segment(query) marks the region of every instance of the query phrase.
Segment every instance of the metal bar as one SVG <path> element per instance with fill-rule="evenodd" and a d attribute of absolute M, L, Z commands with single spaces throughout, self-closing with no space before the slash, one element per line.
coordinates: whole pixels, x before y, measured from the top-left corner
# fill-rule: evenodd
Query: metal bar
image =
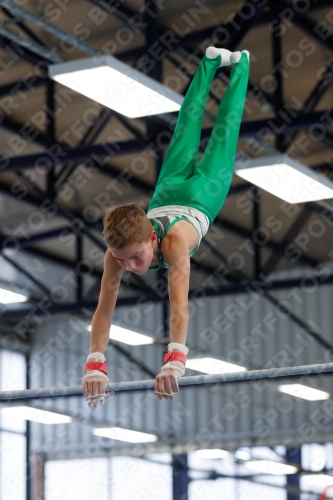
<path fill-rule="evenodd" d="M 217 217 L 214 222 L 215 226 L 221 229 L 221 231 L 228 231 L 238 236 L 243 239 L 250 239 L 251 241 L 252 236 L 251 231 L 244 229 L 240 226 L 236 225 L 225 219 L 221 217 Z M 280 243 L 275 242 L 271 239 L 265 243 L 265 247 L 274 250 L 279 253 L 281 253 Z M 304 263 L 314 268 L 318 263 L 318 262 L 304 255 L 303 254 L 299 261 Z M 318 213 L 322 213 L 323 209 L 320 210 L 317 206 L 318 210 L 317 209 Z M 289 257 L 283 256 L 287 259 Z"/>
<path fill-rule="evenodd" d="M 41 87 L 45 86 L 49 78 L 43 77 L 35 76 L 32 78 L 26 78 L 21 80 L 17 82 L 6 84 L 0 87 L 0 98 L 4 97 L 8 95 L 13 96 L 22 93 L 23 91 L 27 91 L 34 90 Z M 3 123 L 0 125 L 3 126 Z"/>
<path fill-rule="evenodd" d="M 48 80 L 46 87 L 46 109 L 48 113 L 45 112 L 46 131 L 47 141 L 47 149 L 51 148 L 55 141 L 55 101 L 54 97 L 55 91 L 55 82 L 52 80 Z M 55 168 L 53 165 L 47 173 L 46 178 L 46 191 L 47 195 L 52 199 L 54 195 L 55 173 Z"/>
<path fill-rule="evenodd" d="M 214 226 L 219 227 L 222 231 L 226 230 L 240 237 L 240 238 L 251 239 L 251 232 L 243 229 L 243 228 L 219 217 L 214 220 Z M 13 192 L 10 185 L 0 181 L 0 191 L 10 196 L 18 201 L 24 201 L 40 208 L 41 200 L 36 196 L 28 192 L 22 199 L 18 200 L 16 196 Z M 147 191 L 149 192 L 153 190 L 154 186 L 137 179 L 133 183 L 133 178 L 130 179 L 133 186 L 144 191 L 143 184 L 147 186 Z M 308 257 L 302 255 L 300 262 L 314 267 L 319 263 Z M 265 246 L 279 252 L 281 248 L 279 244 L 270 239 Z M 242 191 L 247 187 L 246 184 L 241 184 L 231 188 L 229 191 L 229 195 L 237 192 L 240 185 Z M 311 208 L 321 213 L 324 209 L 320 209 L 316 204 L 311 204 Z M 82 218 L 82 214 L 76 212 L 72 212 L 76 218 Z M 94 223 L 91 224 L 87 223 L 90 227 L 98 226 Z M 201 264 L 199 268 L 205 269 Z M 209 272 L 210 273 L 214 272 L 213 268 Z M 250 188 L 252 184 L 247 184 Z M 55 233 L 54 236 L 58 236 Z"/>
<path fill-rule="evenodd" d="M 27 235 L 27 237 L 23 238 L 19 238 L 13 237 L 9 235 L 5 236 L 0 233 L 0 252 L 4 245 L 6 249 L 7 248 L 13 248 L 16 250 L 26 248 L 33 245 L 34 243 L 51 239 L 59 237 L 59 235 L 66 233 L 75 232 L 75 228 L 72 226 L 63 226 L 65 227 L 31 235 Z M 73 260 L 73 266 L 75 263 Z"/>
<path fill-rule="evenodd" d="M 75 265 L 75 261 L 64 257 L 59 256 L 55 254 L 51 254 L 39 248 L 35 247 L 30 248 L 30 240 L 18 240 L 19 249 L 27 248 L 25 251 L 31 255 L 40 257 L 47 260 L 52 261 L 53 263 L 68 267 L 74 269 Z M 10 248 L 9 239 L 12 237 L 0 233 L 0 249 L 5 244 Z M 95 276 L 100 279 L 103 273 L 95 268 L 91 272 L 91 276 Z M 60 231 L 55 230 L 55 234 L 49 236 L 51 237 L 56 237 Z M 41 234 L 41 240 L 44 240 L 43 234 Z M 67 230 L 69 228 L 63 228 Z M 49 232 L 52 233 L 52 231 Z"/>
<path fill-rule="evenodd" d="M 83 240 L 82 236 L 78 235 L 76 237 L 76 301 L 79 302 L 83 299 L 83 285 L 84 287 L 83 277 L 80 266 L 80 264 L 83 258 Z"/>
<path fill-rule="evenodd" d="M 173 500 L 188 500 L 188 487 L 189 483 L 188 464 L 188 458 L 187 454 L 182 454 L 178 455 L 172 455 L 172 484 Z"/>
<path fill-rule="evenodd" d="M 289 319 L 299 326 L 303 328 L 313 339 L 325 349 L 329 351 L 333 355 L 333 345 L 329 342 L 323 337 L 319 334 L 310 328 L 305 321 L 293 313 L 283 304 L 281 304 L 279 300 L 275 298 L 269 293 L 265 292 L 265 296 L 270 302 L 279 307 L 281 311 L 285 313 Z"/>
<path fill-rule="evenodd" d="M 54 51 L 53 49 L 48 49 L 43 45 L 37 43 L 27 38 L 20 33 L 17 33 L 3 26 L 0 29 L 0 35 L 15 43 L 19 46 L 29 50 L 33 54 L 37 55 L 43 58 L 49 62 L 54 64 L 59 63 L 63 61 Z M 0 5 L 2 1 L 8 1 L 6 0 L 0 0 Z"/>
<path fill-rule="evenodd" d="M 302 116 L 297 116 L 291 123 L 287 124 L 283 118 L 279 117 L 249 122 L 242 122 L 240 130 L 240 137 L 252 136 L 257 133 L 264 135 L 276 134 L 275 130 L 283 128 L 285 131 L 306 129 L 314 123 L 320 123 L 323 125 L 331 125 L 333 116 L 328 116 L 331 110 L 324 110 L 305 114 Z M 92 155 L 98 156 L 101 159 L 123 155 L 128 155 L 142 152 L 142 142 L 137 140 L 130 140 L 126 141 L 112 142 L 94 145 L 86 145 L 63 150 L 63 157 L 47 157 L 48 163 L 55 165 L 64 162 L 85 160 Z M 2 173 L 16 170 L 34 168 L 36 162 L 43 158 L 45 161 L 45 152 L 13 157 L 8 157 L 8 165 L 1 170 Z M 151 151 L 159 152 L 167 148 L 169 145 L 166 140 L 164 144 L 152 144 Z M 202 134 L 202 139 L 210 137 L 213 128 L 204 128 Z M 45 167 L 47 162 L 44 162 Z"/>
<path fill-rule="evenodd" d="M 52 48 L 46 44 L 44 40 L 43 40 L 31 29 L 23 22 L 18 20 L 16 16 L 11 13 L 10 11 L 5 8 L 5 6 L 2 6 L 2 10 L 13 20 L 12 23 L 17 25 L 20 28 L 34 41 L 41 45 L 50 50 Z"/>
<path fill-rule="evenodd" d="M 103 108 L 98 117 L 92 125 L 85 133 L 83 137 L 80 141 L 80 145 L 89 144 L 93 143 L 107 123 L 112 115 L 111 109 Z M 81 164 L 76 162 L 74 162 L 64 164 L 60 172 L 58 173 L 56 181 L 56 193 L 60 192 L 62 188 L 78 166 Z M 97 165 L 96 161 L 93 163 Z M 118 172 L 121 172 L 120 168 Z M 100 166 L 97 167 L 100 168 Z"/>
<path fill-rule="evenodd" d="M 26 423 L 26 500 L 33 500 L 32 489 L 32 476 L 30 456 L 31 450 L 31 421 L 27 420 Z M 30 373 L 29 369 L 30 363 L 30 354 L 25 355 L 26 377 L 26 387 L 28 390 L 31 386 L 30 381 Z"/>
<path fill-rule="evenodd" d="M 17 59 L 22 59 L 31 64 L 36 65 L 40 63 L 41 59 L 36 57 L 36 55 L 33 51 L 26 48 L 21 47 L 18 43 L 14 42 L 5 36 L 0 34 L 0 47 L 12 55 L 17 56 Z"/>
<path fill-rule="evenodd" d="M 196 44 L 196 46 L 208 39 L 215 39 L 219 32 L 225 35 L 231 30 L 233 29 L 233 20 L 229 23 L 223 23 L 217 26 L 212 27 L 210 26 L 206 28 L 192 32 L 181 37 L 178 45 L 184 46 L 189 45 Z M 265 11 L 267 12 L 263 12 L 257 20 L 256 25 L 258 26 L 269 23 L 276 20 L 276 14 L 270 10 Z M 309 12 L 327 8 L 332 6 L 332 0 L 322 0 L 318 3 L 312 2 L 309 8 Z M 303 18 L 304 15 L 292 10 L 292 5 L 287 4 L 288 11 L 293 15 L 293 19 Z M 266 1 L 262 5 L 267 6 Z"/>
<path fill-rule="evenodd" d="M 282 240 L 279 244 L 279 251 L 278 256 L 273 250 L 265 265 L 262 270 L 263 274 L 267 276 L 276 268 L 281 259 L 285 254 L 285 250 L 287 246 L 293 242 L 295 238 L 300 232 L 303 227 L 309 219 L 313 214 L 308 208 L 306 204 L 300 214 L 287 231 Z"/>
<path fill-rule="evenodd" d="M 15 268 L 22 274 L 32 282 L 39 288 L 49 297 L 50 297 L 50 292 L 49 290 L 43 283 L 30 273 L 22 266 L 15 260 L 12 259 L 6 255 L 2 254 L 1 257 L 9 263 Z"/>
<path fill-rule="evenodd" d="M 104 0 L 89 0 L 89 2 L 94 4 L 98 6 L 109 14 L 124 22 L 126 24 L 135 16 L 140 17 L 140 13 L 143 9 L 141 7 L 139 11 L 132 9 L 124 4 L 120 5 L 120 2 L 116 2 L 116 3 Z M 140 31 L 144 31 L 145 25 L 143 20 L 135 19 L 135 29 Z"/>
<path fill-rule="evenodd" d="M 282 305 L 279 300 L 272 296 L 269 292 L 274 290 L 276 288 L 271 288 L 272 283 L 269 279 L 265 284 L 266 279 L 267 279 L 263 273 L 259 276 L 259 280 L 250 281 L 250 277 L 240 269 L 236 269 L 235 273 L 240 278 L 237 280 L 245 280 L 249 282 L 245 290 L 247 292 L 251 292 L 253 288 L 256 294 L 256 287 L 259 286 L 260 292 L 263 296 L 265 298 L 278 307 L 285 313 L 288 318 L 299 326 L 300 326 L 323 347 L 328 350 L 333 354 L 333 345 L 327 341 L 319 334 L 310 328 L 307 323 L 297 316 L 282 303 Z M 230 268 L 227 258 L 222 253 L 215 250 L 215 253 L 219 253 L 219 258 L 225 265 L 226 269 Z M 303 281 L 303 287 L 305 282 Z M 235 288 L 237 288 L 236 284 Z"/>
<path fill-rule="evenodd" d="M 59 214 L 72 222 L 75 221 L 79 222 L 81 226 L 80 229 L 90 240 L 94 242 L 96 246 L 103 250 L 107 249 L 105 243 L 98 238 L 91 232 L 91 228 L 89 226 L 82 218 L 78 221 L 73 212 L 66 207 L 60 205 L 55 201 L 51 202 L 56 206 Z M 45 200 L 45 193 L 34 183 L 26 176 L 18 172 L 20 180 L 24 181 L 26 185 L 34 189 L 37 194 L 40 204 Z"/>
<path fill-rule="evenodd" d="M 281 37 L 279 35 L 279 31 L 274 30 L 272 34 L 272 41 L 273 65 L 272 72 L 276 82 L 276 89 L 274 93 L 274 107 L 275 115 L 277 116 L 279 111 L 283 108 L 283 86 L 282 73 L 281 68 L 283 67 L 282 56 L 282 51 L 281 47 L 282 41 Z M 284 138 L 283 134 L 277 134 L 275 140 L 276 149 L 280 149 Z M 281 19 L 278 15 L 277 20 L 277 27 L 280 31 Z"/>
<path fill-rule="evenodd" d="M 333 373 L 333 363 L 321 363 L 323 364 L 304 365 L 293 367 L 272 368 L 268 369 L 216 374 L 212 375 L 200 375 L 181 378 L 178 380 L 179 386 L 197 386 L 224 383 L 238 383 L 263 380 L 270 380 L 274 381 L 283 378 L 289 378 Z M 31 399 L 49 397 L 62 397 L 82 394 L 82 385 L 77 386 L 57 387 L 24 390 L 0 391 L 0 402 L 9 401 L 15 399 Z M 105 387 L 106 392 L 112 391 L 117 392 L 145 390 L 149 390 L 154 389 L 155 383 L 155 379 L 148 380 L 121 382 L 107 384 Z"/>
<path fill-rule="evenodd" d="M 232 20 L 229 24 L 229 38 L 225 44 L 225 34 L 226 33 L 222 32 L 222 39 L 219 43 L 229 50 L 233 51 L 239 44 L 246 35 L 251 28 L 257 24 L 262 12 L 262 8 L 259 8 L 255 0 L 251 0 L 243 3 L 238 9 L 235 15 Z M 250 16 L 244 16 L 242 9 L 245 4 L 247 9 L 253 8 L 253 11 Z"/>
<path fill-rule="evenodd" d="M 88 54 L 93 55 L 98 55 L 103 53 L 68 32 L 65 31 L 54 25 L 38 14 L 34 13 L 29 10 L 22 7 L 12 0 L 0 0 L 0 6 L 5 6 L 15 17 L 19 17 L 24 20 L 29 21 L 41 27 L 41 28 L 62 40 L 66 40 L 66 43 Z"/>
<path fill-rule="evenodd" d="M 301 453 L 301 447 L 298 446 L 294 447 L 286 447 L 286 462 L 294 465 L 298 468 L 298 472 L 294 474 L 287 475 L 287 486 L 294 488 L 296 490 L 300 488 L 300 475 L 299 470 L 302 466 Z M 287 500 L 300 500 L 300 492 L 296 492 L 288 491 L 287 494 Z"/>
<path fill-rule="evenodd" d="M 299 16 L 295 16 L 292 20 L 293 24 L 294 24 L 314 38 L 317 42 L 327 49 L 331 51 L 333 50 L 333 36 L 325 34 L 318 30 L 319 23 L 317 19 L 313 19 L 303 14 L 304 15 Z M 279 0 L 279 5 L 285 9 L 289 7 L 290 3 L 283 0 Z M 326 31 L 325 24 L 324 22 L 323 26 L 323 30 Z"/>
<path fill-rule="evenodd" d="M 1 123 L 1 128 L 2 128 L 14 134 L 18 134 L 22 137 L 24 141 L 27 141 L 27 137 L 23 132 L 25 124 L 17 121 L 15 119 L 4 116 Z M 37 129 L 33 129 L 33 143 L 37 144 L 43 148 L 46 148 L 46 136 L 42 133 L 40 133 Z"/>
<path fill-rule="evenodd" d="M 57 207 L 58 213 L 72 222 L 80 223 L 80 235 L 82 235 L 81 232 L 93 242 L 94 242 L 96 246 L 104 251 L 106 250 L 106 244 L 93 234 L 91 229 L 86 223 L 82 217 L 79 222 L 74 214 L 68 209 L 60 205 L 54 200 L 51 202 Z M 18 171 L 19 178 L 24 181 L 27 185 L 35 190 L 39 197 L 42 203 L 45 199 L 43 191 L 39 188 L 37 184 L 33 183 L 29 178 L 19 172 Z M 139 282 L 141 287 L 141 291 L 145 291 L 147 293 L 148 286 L 144 279 L 139 276 L 134 277 L 138 283 Z"/>
<path fill-rule="evenodd" d="M 201 42 L 205 42 L 207 40 L 216 39 L 216 36 L 219 31 L 226 34 L 228 33 L 226 25 L 222 24 L 217 26 L 211 26 L 207 28 L 193 32 L 188 35 L 181 33 L 175 34 L 175 40 L 180 34 L 181 38 L 172 48 L 172 50 L 178 50 L 178 48 L 189 45 L 193 45 L 198 46 Z M 141 45 L 141 46 L 124 50 L 116 54 L 118 59 L 124 62 L 129 62 L 141 56 L 145 49 L 145 45 Z M 276 22 L 276 15 L 270 11 L 263 11 L 257 21 L 256 26 L 270 23 L 275 20 Z M 324 0 L 319 4 L 315 5 L 308 11 L 325 8 L 324 4 L 328 7 L 332 5 L 332 0 Z M 295 17 L 299 16 L 295 11 Z M 172 31 L 169 28 L 168 31 Z"/>
<path fill-rule="evenodd" d="M 303 108 L 300 110 L 293 110 L 299 115 L 303 115 L 313 110 L 321 99 L 328 88 L 333 82 L 333 74 L 332 70 L 333 64 L 333 58 L 327 64 L 325 70 L 320 77 L 318 82 L 309 95 L 305 101 Z M 297 136 L 298 132 L 297 131 L 287 135 L 284 140 L 281 147 L 281 151 L 287 151 L 290 146 Z M 332 147 L 332 143 L 330 143 L 330 147 Z M 328 138 L 329 141 L 332 138 Z M 327 140 L 327 137 L 324 138 Z"/>
<path fill-rule="evenodd" d="M 252 239 L 254 248 L 253 271 L 253 275 L 254 279 L 259 279 L 260 274 L 261 270 L 261 246 L 258 240 L 259 236 L 258 231 L 260 227 L 260 192 L 259 188 L 255 188 L 252 193 L 253 203 L 253 227 Z M 256 239 L 253 238 L 253 233 L 256 233 Z"/>

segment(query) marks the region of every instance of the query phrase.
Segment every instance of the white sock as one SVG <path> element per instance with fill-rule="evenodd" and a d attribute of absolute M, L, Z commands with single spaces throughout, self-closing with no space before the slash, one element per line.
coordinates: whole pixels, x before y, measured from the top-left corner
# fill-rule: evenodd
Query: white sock
<path fill-rule="evenodd" d="M 230 57 L 232 54 L 232 52 L 226 49 L 222 49 L 211 46 L 206 49 L 206 57 L 211 58 L 209 59 L 214 59 L 220 55 L 221 55 L 222 61 L 219 67 L 226 66 L 230 65 L 231 63 Z"/>
<path fill-rule="evenodd" d="M 239 51 L 233 52 L 230 57 L 230 60 L 232 64 L 239 62 L 240 58 L 241 58 L 241 54 L 244 53 L 247 55 L 248 60 L 249 62 L 249 51 L 245 50 L 241 52 Z"/>

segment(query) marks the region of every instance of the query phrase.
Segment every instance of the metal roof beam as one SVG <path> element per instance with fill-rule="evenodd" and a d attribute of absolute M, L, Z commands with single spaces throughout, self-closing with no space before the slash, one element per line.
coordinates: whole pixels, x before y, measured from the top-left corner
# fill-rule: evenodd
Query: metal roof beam
<path fill-rule="evenodd" d="M 66 40 L 66 43 L 90 55 L 101 55 L 102 52 L 76 37 L 72 34 L 67 32 L 56 26 L 43 17 L 19 5 L 12 0 L 0 0 L 0 6 L 4 6 L 8 11 L 16 17 L 18 17 L 23 20 L 32 22 L 53 35 L 62 40 Z M 55 50 L 53 57 L 56 59 L 60 59 Z M 61 62 L 62 58 L 59 60 L 55 60 L 55 62 Z"/>
<path fill-rule="evenodd" d="M 305 115 L 305 114 L 313 111 L 327 90 L 333 83 L 333 59 L 329 59 L 331 60 L 327 63 L 325 71 L 321 74 L 319 79 L 317 83 L 305 101 L 302 109 L 294 111 L 300 116 Z M 297 131 L 287 135 L 281 145 L 281 151 L 286 152 L 292 143 L 295 139 L 298 133 Z M 332 147 L 332 144 L 329 145 Z"/>
<path fill-rule="evenodd" d="M 216 297 L 237 295 L 243 293 L 256 293 L 256 288 L 251 281 L 248 283 L 223 287 L 219 287 L 218 290 L 211 288 L 207 289 L 200 288 L 200 299 L 212 297 Z M 116 307 L 132 306 L 137 304 L 143 305 L 147 302 L 160 303 L 170 300 L 146 291 L 135 297 L 118 298 Z M 82 313 L 84 308 L 95 310 L 97 306 L 97 301 L 83 302 L 79 303 L 74 303 L 58 304 L 51 306 L 49 310 L 50 314 Z M 265 283 L 260 282 L 260 289 L 272 291 L 292 289 L 296 287 L 301 287 L 304 283 L 304 277 L 286 280 L 268 281 Z M 19 318 L 25 316 L 30 312 L 31 308 L 27 307 L 18 307 L 14 309 L 10 307 L 6 312 L 5 308 L 1 316 L 3 320 Z M 317 276 L 313 276 L 313 280 L 320 286 L 333 285 L 333 274 L 325 276 L 325 281 L 320 281 Z M 189 291 L 189 300 L 194 300 L 198 298 L 198 289 Z M 43 311 L 38 309 L 33 313 L 39 316 L 44 315 Z M 311 275 L 307 279 L 311 280 Z"/>
<path fill-rule="evenodd" d="M 0 98 L 8 96 L 13 96 L 19 94 L 23 92 L 34 90 L 39 88 L 45 86 L 49 78 L 45 76 L 45 77 L 33 75 L 31 77 L 23 79 L 19 81 L 0 86 Z"/>
<path fill-rule="evenodd" d="M 41 57 L 50 63 L 58 63 L 63 61 L 56 53 L 54 49 L 47 49 L 44 45 L 38 44 L 38 43 L 27 38 L 21 34 L 19 34 L 3 26 L 0 29 L 0 35 L 5 38 L 5 39 L 15 43 L 19 47 L 26 49 L 32 54 L 37 55 Z M 0 0 L 1 2 L 6 0 Z"/>
<path fill-rule="evenodd" d="M 14 249 L 15 251 L 27 248 L 39 242 L 56 238 L 63 234 L 75 233 L 74 226 L 67 225 L 60 228 L 43 232 L 38 233 L 19 238 L 11 235 L 0 235 L 0 244 L 2 249 Z"/>
<path fill-rule="evenodd" d="M 48 167 L 70 161 L 84 161 L 92 155 L 102 160 L 106 158 L 123 155 L 128 155 L 142 152 L 142 145 L 141 141 L 135 140 L 122 141 L 105 143 L 94 145 L 85 145 L 76 147 L 69 149 L 64 149 L 59 145 L 55 145 L 45 152 L 13 157 L 3 157 L 8 164 L 0 171 L 5 172 L 30 169 L 38 165 L 39 168 Z M 255 134 L 266 135 L 275 135 L 279 129 L 288 130 L 299 130 L 306 129 L 314 123 L 320 123 L 323 125 L 331 125 L 333 120 L 333 116 L 329 116 L 332 110 L 325 110 L 305 114 L 305 115 L 295 117 L 290 123 L 286 123 L 285 119 L 279 116 L 271 119 L 258 120 L 249 122 L 242 122 L 240 129 L 240 137 L 247 137 Z M 167 149 L 168 145 L 165 141 L 163 144 L 151 144 L 147 152 L 157 152 Z M 202 134 L 202 138 L 210 137 L 213 128 L 204 128 Z"/>
<path fill-rule="evenodd" d="M 50 291 L 41 281 L 28 271 L 27 270 L 26 268 L 22 266 L 15 260 L 6 255 L 1 252 L 1 257 L 6 261 L 13 267 L 22 275 L 26 277 L 29 281 L 35 284 L 39 289 L 43 291 L 43 292 L 50 300 Z M 54 305 L 53 301 L 52 302 Z"/>
<path fill-rule="evenodd" d="M 214 225 L 222 230 L 228 231 L 236 235 L 241 238 L 251 239 L 252 235 L 251 231 L 249 231 L 231 222 L 220 217 L 217 217 L 214 222 Z M 29 203 L 38 208 L 40 208 L 40 199 L 29 193 L 20 200 L 18 200 L 10 185 L 0 182 L 0 192 L 10 196 L 18 201 Z M 281 251 L 279 243 L 269 240 L 266 244 L 266 246 L 278 252 Z M 303 256 L 299 261 L 312 267 L 318 263 L 305 256 Z M 101 228 L 102 226 L 102 220 L 99 220 L 91 224 L 87 223 L 90 227 Z M 315 204 L 313 204 L 312 209 L 320 213 L 324 210 L 321 208 Z M 83 216 L 78 212 L 74 212 L 76 218 L 80 218 Z M 246 186 L 250 188 L 250 184 L 241 184 L 242 191 Z M 238 194 L 238 186 L 235 186 L 235 193 Z M 233 188 L 231 188 L 228 193 L 233 195 Z M 206 272 L 206 266 L 201 269 Z"/>
<path fill-rule="evenodd" d="M 211 39 L 215 40 L 216 34 L 217 33 L 226 29 L 226 25 L 222 24 L 220 25 L 206 28 L 202 30 L 195 31 L 195 32 L 185 36 L 179 40 L 178 44 L 175 44 L 170 51 L 171 52 L 179 47 L 184 47 L 193 45 L 197 45 L 206 40 Z M 139 47 L 131 48 L 115 54 L 115 57 L 124 62 L 127 62 L 140 57 L 145 49 L 145 45 Z M 276 20 L 276 16 L 271 10 L 266 12 L 262 12 L 260 16 L 258 17 L 254 26 L 258 26 L 271 23 L 272 21 Z M 332 0 L 326 1 L 325 0 L 319 4 L 313 6 L 309 11 L 313 11 L 328 7 L 333 5 Z M 304 16 L 295 13 L 294 19 Z M 170 27 L 170 32 L 172 31 Z"/>
<path fill-rule="evenodd" d="M 329 50 L 333 51 L 333 36 L 327 36 L 327 30 L 329 29 L 326 22 L 317 20 L 302 14 L 295 15 L 295 11 L 293 16 L 289 18 L 289 22 L 291 22 L 297 26 L 316 40 L 320 44 L 324 47 L 329 49 Z M 279 0 L 279 6 L 285 9 L 293 10 L 290 3 L 283 0 Z M 316 3 L 312 0 L 310 0 L 310 3 L 313 7 Z"/>

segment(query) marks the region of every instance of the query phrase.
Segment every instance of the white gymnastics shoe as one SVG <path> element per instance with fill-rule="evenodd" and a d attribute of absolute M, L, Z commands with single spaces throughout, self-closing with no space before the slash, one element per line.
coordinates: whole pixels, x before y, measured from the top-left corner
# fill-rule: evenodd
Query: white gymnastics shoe
<path fill-rule="evenodd" d="M 215 46 L 211 46 L 206 49 L 206 57 L 210 59 L 214 59 L 220 55 L 221 55 L 222 62 L 221 63 L 219 67 L 225 66 L 229 66 L 231 63 L 230 57 L 232 54 L 232 52 L 226 49 L 222 49 L 214 47 Z"/>
<path fill-rule="evenodd" d="M 239 51 L 233 52 L 230 57 L 230 60 L 232 64 L 239 62 L 240 58 L 241 58 L 241 54 L 244 53 L 247 55 L 248 60 L 249 62 L 249 51 L 245 50 L 241 52 Z"/>

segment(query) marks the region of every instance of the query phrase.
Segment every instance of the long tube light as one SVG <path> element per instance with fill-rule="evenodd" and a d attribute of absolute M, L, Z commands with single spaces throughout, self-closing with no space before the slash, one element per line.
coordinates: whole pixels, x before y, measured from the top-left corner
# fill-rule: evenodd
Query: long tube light
<path fill-rule="evenodd" d="M 24 302 L 28 300 L 28 297 L 26 296 L 6 289 L 0 288 L 0 303 L 5 304 Z"/>
<path fill-rule="evenodd" d="M 128 117 L 133 118 L 171 112 L 179 110 L 183 101 L 183 96 L 110 55 L 104 55 L 95 57 L 66 62 L 49 66 L 49 77 L 54 80 Z"/>
<path fill-rule="evenodd" d="M 124 328 L 117 325 L 112 325 L 109 334 L 110 339 L 130 345 L 145 345 L 154 343 L 154 339 L 146 335 Z M 92 325 L 90 325 L 86 328 L 91 332 Z"/>
<path fill-rule="evenodd" d="M 92 431 L 94 435 L 111 439 L 117 440 L 134 443 L 153 442 L 157 441 L 157 436 L 152 434 L 141 432 L 131 430 L 118 427 L 111 427 L 107 428 L 96 428 Z"/>
<path fill-rule="evenodd" d="M 186 367 L 193 370 L 209 374 L 228 373 L 246 371 L 246 368 L 241 366 L 230 363 L 214 358 L 208 357 L 203 358 L 198 358 L 188 359 L 186 363 Z"/>
<path fill-rule="evenodd" d="M 13 418 L 18 418 L 44 424 L 61 424 L 70 423 L 72 420 L 72 418 L 68 416 L 52 412 L 31 407 L 23 406 L 12 406 L 14 407 L 1 408 L 1 413 L 6 416 L 9 416 Z"/>
<path fill-rule="evenodd" d="M 330 398 L 330 394 L 327 392 L 309 387 L 302 384 L 283 384 L 278 387 L 279 391 L 296 397 L 310 401 L 326 400 Z"/>
<path fill-rule="evenodd" d="M 235 162 L 235 173 L 239 176 L 291 204 L 333 198 L 333 182 L 322 175 L 294 160 L 287 155 L 273 155 L 275 156 L 266 157 L 248 161 L 244 164 L 240 162 Z"/>
<path fill-rule="evenodd" d="M 266 474 L 279 475 L 291 474 L 295 474 L 299 469 L 295 466 L 268 460 L 251 460 L 243 464 L 248 468 L 252 470 Z"/>
<path fill-rule="evenodd" d="M 230 456 L 230 454 L 228 451 L 220 449 L 200 449 L 202 450 L 197 450 L 194 452 L 196 457 L 207 459 L 221 459 L 226 458 Z"/>

